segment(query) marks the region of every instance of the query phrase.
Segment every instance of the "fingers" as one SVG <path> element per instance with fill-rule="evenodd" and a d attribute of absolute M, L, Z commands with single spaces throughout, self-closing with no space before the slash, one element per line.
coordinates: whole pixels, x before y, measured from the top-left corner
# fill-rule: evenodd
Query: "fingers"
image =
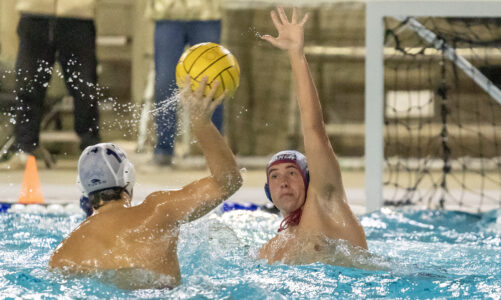
<path fill-rule="evenodd" d="M 194 108 L 195 106 L 211 114 L 219 104 L 220 105 L 227 95 L 227 90 L 222 95 L 215 99 L 214 98 L 221 84 L 220 80 L 214 80 L 210 90 L 206 96 L 203 96 L 207 86 L 208 78 L 207 76 L 202 77 L 201 81 L 199 82 L 198 86 L 194 92 L 191 92 L 191 78 L 188 74 L 185 79 L 185 81 L 182 92 L 183 93 L 188 95 L 181 97 L 184 103 L 191 103 L 190 107 Z"/>
<path fill-rule="evenodd" d="M 220 80 L 215 80 L 213 85 L 208 95 L 207 94 L 207 98 L 210 100 L 213 99 L 214 95 L 215 95 L 220 84 Z"/>
<path fill-rule="evenodd" d="M 280 17 L 280 19 L 282 23 L 282 24 L 286 24 L 289 23 L 288 19 L 284 10 L 283 7 L 278 7 L 277 10 Z"/>
<path fill-rule="evenodd" d="M 302 26 L 304 26 L 306 23 L 309 17 L 309 13 L 306 13 L 303 18 L 301 22 L 299 24 Z"/>
<path fill-rule="evenodd" d="M 186 75 L 184 79 L 184 83 L 183 83 L 179 94 L 180 96 L 180 100 L 184 102 L 185 100 L 186 102 L 187 94 L 189 94 L 191 91 L 191 77 L 190 75 Z"/>
<path fill-rule="evenodd" d="M 186 75 L 184 79 L 184 83 L 181 89 L 181 92 L 187 92 L 185 91 L 190 90 L 191 86 L 191 77 L 190 75 Z"/>
<path fill-rule="evenodd" d="M 221 104 L 226 97 L 228 91 L 224 91 L 222 95 L 217 98 L 213 98 L 217 91 L 221 83 L 220 80 L 215 80 L 210 92 L 208 96 L 207 97 L 207 101 L 209 101 L 208 105 L 208 109 L 211 115 L 213 113 L 217 106 Z"/>
<path fill-rule="evenodd" d="M 279 17 L 277 17 L 277 13 L 275 11 L 271 11 L 271 17 L 274 24 L 277 29 L 285 24 L 298 24 L 297 21 L 299 13 L 298 14 L 298 9 L 297 7 L 293 7 L 292 13 L 291 22 L 289 22 L 287 16 L 283 7 L 277 7 L 277 10 Z M 307 12 L 303 17 L 299 25 L 304 26 L 310 16 Z"/>
<path fill-rule="evenodd" d="M 273 45 L 278 47 L 278 42 L 276 41 L 277 39 L 269 35 L 265 35 L 261 37 L 264 41 L 265 40 Z"/>
<path fill-rule="evenodd" d="M 282 25 L 282 24 L 278 18 L 276 12 L 272 10 L 270 13 L 271 18 L 276 29 L 278 30 Z"/>
<path fill-rule="evenodd" d="M 203 76 L 197 88 L 194 93 L 195 97 L 199 99 L 201 99 L 203 96 L 204 92 L 208 79 L 208 77 L 207 76 Z"/>
<path fill-rule="evenodd" d="M 217 107 L 218 106 L 223 102 L 227 95 L 227 91 L 223 91 L 225 92 L 220 96 L 212 101 L 209 108 L 212 113 Z"/>
<path fill-rule="evenodd" d="M 292 25 L 293 24 L 296 24 L 297 22 L 297 7 L 294 6 L 293 9 L 291 20 Z"/>

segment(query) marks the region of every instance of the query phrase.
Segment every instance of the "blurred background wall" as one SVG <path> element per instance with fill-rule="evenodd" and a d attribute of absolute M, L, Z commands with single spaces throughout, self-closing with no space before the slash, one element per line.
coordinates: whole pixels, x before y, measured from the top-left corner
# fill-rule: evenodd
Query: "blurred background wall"
<path fill-rule="evenodd" d="M 286 54 L 261 41 L 259 36 L 266 33 L 274 34 L 269 15 L 269 10 L 275 6 L 271 1 L 226 1 L 223 22 L 222 43 L 234 53 L 241 66 L 241 85 L 234 98 L 225 103 L 225 134 L 236 153 L 242 155 L 266 155 L 283 148 L 301 148 L 298 132 L 297 115 L 291 104 L 292 91 L 288 61 Z M 98 54 L 98 75 L 103 94 L 102 99 L 113 99 L 101 105 L 103 139 L 123 138 L 135 140 L 137 135 L 138 115 L 139 108 L 130 104 L 141 105 L 148 72 L 152 66 L 153 23 L 144 17 L 145 1 L 123 0 L 99 0 L 96 17 Z M 325 116 L 327 120 L 363 122 L 363 59 L 331 60 L 327 63 L 319 56 L 311 55 L 312 71 L 317 81 L 322 100 L 325 106 Z M 363 45 L 364 4 L 360 2 L 345 2 L 341 4 L 311 5 L 304 9 L 312 14 L 306 33 L 307 45 L 332 46 Z M 15 0 L 1 0 L 0 5 L 0 71 L 4 74 L 14 69 L 17 47 L 16 28 L 19 16 L 15 9 Z M 56 99 L 67 94 L 61 78 L 54 76 L 48 91 L 48 97 Z M 0 89 L 4 92 L 12 91 L 14 80 L 13 73 L 0 80 Z M 363 135 L 356 140 L 350 139 L 345 141 L 350 149 L 357 149 L 353 154 L 362 154 Z M 71 131 L 72 116 L 70 112 L 63 116 Z M 133 121 L 121 126 L 105 125 L 124 121 L 125 118 Z M 150 145 L 154 143 L 154 129 L 148 132 Z M 117 109 L 121 111 L 117 120 Z M 345 144 L 340 140 L 339 145 Z"/>
<path fill-rule="evenodd" d="M 240 86 L 234 98 L 225 102 L 225 135 L 237 155 L 267 155 L 285 148 L 303 149 L 287 54 L 261 41 L 260 34 L 275 34 L 268 12 L 275 6 L 275 1 L 227 0 L 225 4 L 222 35 L 222 44 L 232 51 L 239 61 L 241 72 Z M 363 48 L 365 43 L 365 1 L 296 1 L 290 1 L 312 14 L 306 28 L 307 56 L 318 88 L 329 135 L 337 153 L 342 156 L 361 156 L 364 152 L 364 60 Z M 140 111 L 148 75 L 153 63 L 153 22 L 144 18 L 145 0 L 98 0 L 97 12 L 98 75 L 102 93 L 101 109 L 102 135 L 105 140 L 119 139 L 136 140 Z M 14 82 L 13 73 L 17 47 L 16 28 L 19 16 L 14 10 L 16 0 L 1 0 L 0 5 L 0 92 L 7 93 L 12 92 Z M 67 94 L 61 78 L 54 76 L 49 89 L 49 97 L 56 99 L 63 97 Z M 153 145 L 155 137 L 154 124 L 150 122 L 148 133 L 148 146 Z M 63 126 L 72 130 L 72 113 L 63 115 Z M 8 116 L 2 115 L 0 119 L 3 125 L 2 136 L 8 136 Z M 409 89 L 420 88 L 412 86 L 414 81 L 412 73 L 406 80 Z M 390 69 L 385 76 L 395 76 Z M 440 118 L 437 113 L 433 118 Z"/>

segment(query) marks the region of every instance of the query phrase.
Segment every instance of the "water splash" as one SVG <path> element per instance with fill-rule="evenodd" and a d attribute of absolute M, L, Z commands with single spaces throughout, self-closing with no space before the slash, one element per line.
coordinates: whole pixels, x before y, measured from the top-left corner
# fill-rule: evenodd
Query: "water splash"
<path fill-rule="evenodd" d="M 263 35 L 257 31 L 257 30 L 254 26 L 250 26 L 248 30 L 248 32 L 252 34 L 255 38 L 261 40 Z"/>
<path fill-rule="evenodd" d="M 161 101 L 157 104 L 157 108 L 153 109 L 148 112 L 149 113 L 153 114 L 154 113 L 165 112 L 173 108 L 177 108 L 177 104 L 179 103 L 180 98 L 178 93 L 173 93 L 175 94 L 171 97 Z"/>
<path fill-rule="evenodd" d="M 157 115 L 177 110 L 179 99 L 179 94 L 176 90 L 173 96 L 158 103 L 153 104 L 153 108 L 145 108 L 145 104 L 141 104 L 130 101 L 123 103 L 124 99 L 112 96 L 113 93 L 109 87 L 85 81 L 81 78 L 81 73 L 77 70 L 72 70 L 77 66 L 82 65 L 75 59 L 71 59 L 64 68 L 58 68 L 51 65 L 45 61 L 39 61 L 34 76 L 29 76 L 27 71 L 20 69 L 3 71 L 0 75 L 3 79 L 2 82 L 8 82 L 14 85 L 17 80 L 23 81 L 26 91 L 33 93 L 36 87 L 53 88 L 50 79 L 51 77 L 56 79 L 66 80 L 71 90 L 78 93 L 90 102 L 89 106 L 98 105 L 101 117 L 98 127 L 102 135 L 108 135 L 113 132 L 113 136 L 128 138 L 132 137 L 137 134 L 141 120 L 141 116 L 145 114 L 150 121 Z M 15 124 L 21 122 L 29 121 L 17 116 L 22 108 L 14 103 L 7 112 L 3 112 L 1 116 L 5 121 L 3 124 L 5 128 L 4 133 L 1 138 L 9 138 L 13 135 L 12 131 Z M 183 135 L 189 128 L 183 125 L 184 118 L 179 118 L 177 125 L 176 136 Z M 155 136 L 155 126 L 148 126 L 146 129 L 146 136 Z M 16 103 L 22 103 L 23 99 L 18 99 L 18 93 L 13 86 L 11 89 L 12 94 L 16 96 Z M 65 79 L 64 73 L 69 76 Z M 23 88 L 19 86 L 19 91 Z M 106 114 L 106 118 L 102 117 Z"/>

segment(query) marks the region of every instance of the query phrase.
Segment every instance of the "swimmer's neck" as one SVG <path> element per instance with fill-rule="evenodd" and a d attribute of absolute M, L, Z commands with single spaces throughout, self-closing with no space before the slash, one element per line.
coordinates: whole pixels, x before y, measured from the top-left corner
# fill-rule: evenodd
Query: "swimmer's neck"
<path fill-rule="evenodd" d="M 296 235 L 298 232 L 299 226 L 297 225 L 292 225 L 288 227 L 280 232 L 279 233 L 279 234 L 288 236 L 291 235 Z"/>
<path fill-rule="evenodd" d="M 131 207 L 131 201 L 130 197 L 127 193 L 123 192 L 120 199 L 116 200 L 112 200 L 104 202 L 104 204 L 95 211 L 95 214 L 97 214 L 115 210 L 121 208 L 126 208 Z"/>

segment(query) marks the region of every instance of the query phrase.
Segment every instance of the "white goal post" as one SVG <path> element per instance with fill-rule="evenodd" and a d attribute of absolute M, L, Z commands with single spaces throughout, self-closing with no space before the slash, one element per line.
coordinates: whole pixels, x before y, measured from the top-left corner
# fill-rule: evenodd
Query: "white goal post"
<path fill-rule="evenodd" d="M 365 73 L 365 178 L 366 208 L 367 212 L 379 210 L 383 202 L 383 178 L 384 156 L 384 23 L 384 17 L 395 17 L 399 19 L 407 17 L 501 17 L 501 1 L 497 0 L 414 0 L 410 1 L 404 0 L 367 0 L 366 11 L 366 50 Z"/>

